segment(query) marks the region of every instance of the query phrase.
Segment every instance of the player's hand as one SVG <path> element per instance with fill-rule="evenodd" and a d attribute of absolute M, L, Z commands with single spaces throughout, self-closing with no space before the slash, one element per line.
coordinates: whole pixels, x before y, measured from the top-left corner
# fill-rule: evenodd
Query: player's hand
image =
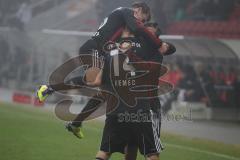
<path fill-rule="evenodd" d="M 163 42 L 161 47 L 159 48 L 159 52 L 163 55 L 168 51 L 169 47 L 169 45 L 167 43 Z"/>

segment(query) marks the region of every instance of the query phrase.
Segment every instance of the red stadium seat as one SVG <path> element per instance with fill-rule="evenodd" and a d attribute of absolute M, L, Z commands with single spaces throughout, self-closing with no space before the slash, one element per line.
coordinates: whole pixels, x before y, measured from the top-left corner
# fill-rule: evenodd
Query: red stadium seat
<path fill-rule="evenodd" d="M 236 21 L 181 21 L 183 22 L 178 22 L 174 23 L 171 25 L 170 26 L 167 33 L 172 34 L 180 34 L 192 36 L 204 36 L 212 38 L 240 38 L 240 22 Z"/>

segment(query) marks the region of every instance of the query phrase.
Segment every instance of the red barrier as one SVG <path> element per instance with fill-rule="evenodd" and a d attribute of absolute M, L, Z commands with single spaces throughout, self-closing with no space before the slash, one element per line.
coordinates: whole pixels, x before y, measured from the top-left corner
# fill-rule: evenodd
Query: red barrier
<path fill-rule="evenodd" d="M 18 93 L 13 93 L 12 97 L 12 101 L 16 103 L 18 103 L 32 105 L 39 107 L 41 107 L 45 104 L 40 102 L 39 101 L 37 98 L 30 96 L 32 95 L 16 92 Z"/>
<path fill-rule="evenodd" d="M 31 98 L 32 100 L 31 96 L 27 95 L 28 94 L 17 93 L 13 93 L 12 100 L 14 102 L 25 104 L 31 104 Z"/>
<path fill-rule="evenodd" d="M 33 105 L 37 107 L 41 107 L 44 106 L 44 103 L 39 101 L 38 99 L 34 97 L 33 100 Z"/>

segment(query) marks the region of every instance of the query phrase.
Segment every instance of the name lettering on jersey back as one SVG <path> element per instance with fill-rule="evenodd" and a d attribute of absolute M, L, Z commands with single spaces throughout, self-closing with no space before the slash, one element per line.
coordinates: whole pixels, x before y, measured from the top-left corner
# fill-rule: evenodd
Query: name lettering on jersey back
<path fill-rule="evenodd" d="M 140 43 L 132 42 L 132 47 L 134 47 L 141 48 L 141 44 Z"/>
<path fill-rule="evenodd" d="M 115 80 L 115 84 L 114 82 L 115 86 L 122 87 L 126 87 L 135 86 L 136 85 L 136 81 L 134 80 Z"/>

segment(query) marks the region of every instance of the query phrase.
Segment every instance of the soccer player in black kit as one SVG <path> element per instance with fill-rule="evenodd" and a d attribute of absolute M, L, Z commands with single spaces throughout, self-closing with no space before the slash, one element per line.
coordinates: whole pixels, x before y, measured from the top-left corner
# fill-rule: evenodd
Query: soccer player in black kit
<path fill-rule="evenodd" d="M 137 36 L 142 38 L 149 47 L 150 48 L 160 52 L 163 47 L 161 47 L 162 43 L 161 40 L 156 37 L 143 26 L 142 22 L 146 21 L 150 19 L 150 15 L 149 8 L 143 3 L 135 3 L 137 4 L 133 4 L 133 8 L 132 9 L 126 8 L 120 8 L 113 11 L 107 19 L 105 19 L 103 24 L 99 27 L 98 31 L 95 36 L 93 36 L 91 40 L 87 41 L 80 49 L 80 54 L 92 53 L 93 50 L 98 50 L 99 53 L 102 54 L 102 47 L 106 42 L 111 41 L 115 41 L 122 33 L 126 25 L 129 29 L 129 30 Z M 79 127 L 79 121 L 75 121 L 77 122 L 75 124 L 71 124 L 69 125 L 70 129 L 76 125 L 76 127 Z M 100 155 L 102 154 L 100 153 L 99 152 L 96 159 L 105 159 L 105 157 Z"/>
<path fill-rule="evenodd" d="M 159 159 L 159 152 L 162 147 L 160 141 L 161 114 L 160 108 L 161 108 L 159 100 L 157 95 L 153 95 L 153 98 L 147 99 L 138 99 L 137 104 L 134 109 L 127 108 L 124 103 L 120 102 L 119 107 L 113 113 L 107 114 L 107 118 L 105 124 L 100 150 L 97 155 L 97 159 L 104 160 L 108 159 L 111 155 L 111 154 L 116 152 L 125 153 L 125 160 L 132 160 L 136 159 L 137 149 L 138 147 L 141 153 L 149 160 L 155 160 Z M 173 54 L 176 50 L 172 44 L 163 42 L 160 53 L 158 50 L 152 48 L 146 43 L 144 39 L 135 36 L 127 30 L 125 30 L 122 35 L 122 37 L 117 41 L 131 41 L 132 48 L 129 56 L 130 62 L 142 62 L 144 61 L 149 63 L 149 69 L 154 69 L 154 64 L 152 68 L 150 63 L 162 63 L 163 55 Z M 137 122 L 133 121 L 125 122 L 119 121 L 119 115 L 125 114 L 129 111 L 129 115 L 134 114 L 136 115 L 140 110 L 142 114 L 149 115 L 150 121 L 143 121 Z M 158 27 L 156 23 L 148 23 L 146 25 L 150 31 L 158 37 L 160 33 Z M 155 68 L 156 72 L 156 77 L 148 81 L 155 81 L 155 85 L 158 85 L 159 73 L 160 68 Z M 126 146 L 127 150 L 124 150 Z"/>
<path fill-rule="evenodd" d="M 132 4 L 132 8 L 127 8 L 121 7 L 114 10 L 108 17 L 104 19 L 104 22 L 100 26 L 98 30 L 94 36 L 84 44 L 80 47 L 79 54 L 91 54 L 96 51 L 101 55 L 106 56 L 102 50 L 102 49 L 105 44 L 110 41 L 115 41 L 117 37 L 121 36 L 122 32 L 126 26 L 137 36 L 141 37 L 146 40 L 146 42 L 151 48 L 158 49 L 161 47 L 162 43 L 160 39 L 155 37 L 152 33 L 147 30 L 143 23 L 150 20 L 151 17 L 150 10 L 146 3 L 141 2 L 137 2 Z M 37 92 L 37 95 L 40 101 L 44 101 L 50 94 L 57 90 L 61 90 L 61 88 L 57 88 L 53 86 L 42 85 Z M 80 123 L 69 124 L 67 127 L 69 130 L 75 132 L 74 134 L 80 138 L 82 137 L 82 134 L 78 134 L 79 130 Z M 96 103 L 96 101 L 90 101 L 90 102 Z M 83 84 L 83 82 L 79 82 L 77 83 Z"/>
<path fill-rule="evenodd" d="M 131 30 L 131 32 L 138 36 L 143 37 L 150 46 L 156 49 L 160 48 L 161 44 L 161 40 L 152 35 L 152 33 L 147 30 L 144 26 L 144 22 L 148 22 L 151 18 L 150 9 L 147 5 L 148 4 L 140 2 L 138 3 L 134 3 L 132 4 L 132 8 L 127 8 L 121 7 L 116 9 L 106 18 L 105 18 L 103 22 L 98 29 L 98 30 L 94 36 L 83 45 L 80 49 L 80 54 L 85 54 L 89 52 L 91 53 L 93 49 L 98 50 L 100 54 L 101 53 L 103 46 L 107 43 L 105 42 L 113 41 L 122 34 L 122 32 L 126 26 Z"/>

